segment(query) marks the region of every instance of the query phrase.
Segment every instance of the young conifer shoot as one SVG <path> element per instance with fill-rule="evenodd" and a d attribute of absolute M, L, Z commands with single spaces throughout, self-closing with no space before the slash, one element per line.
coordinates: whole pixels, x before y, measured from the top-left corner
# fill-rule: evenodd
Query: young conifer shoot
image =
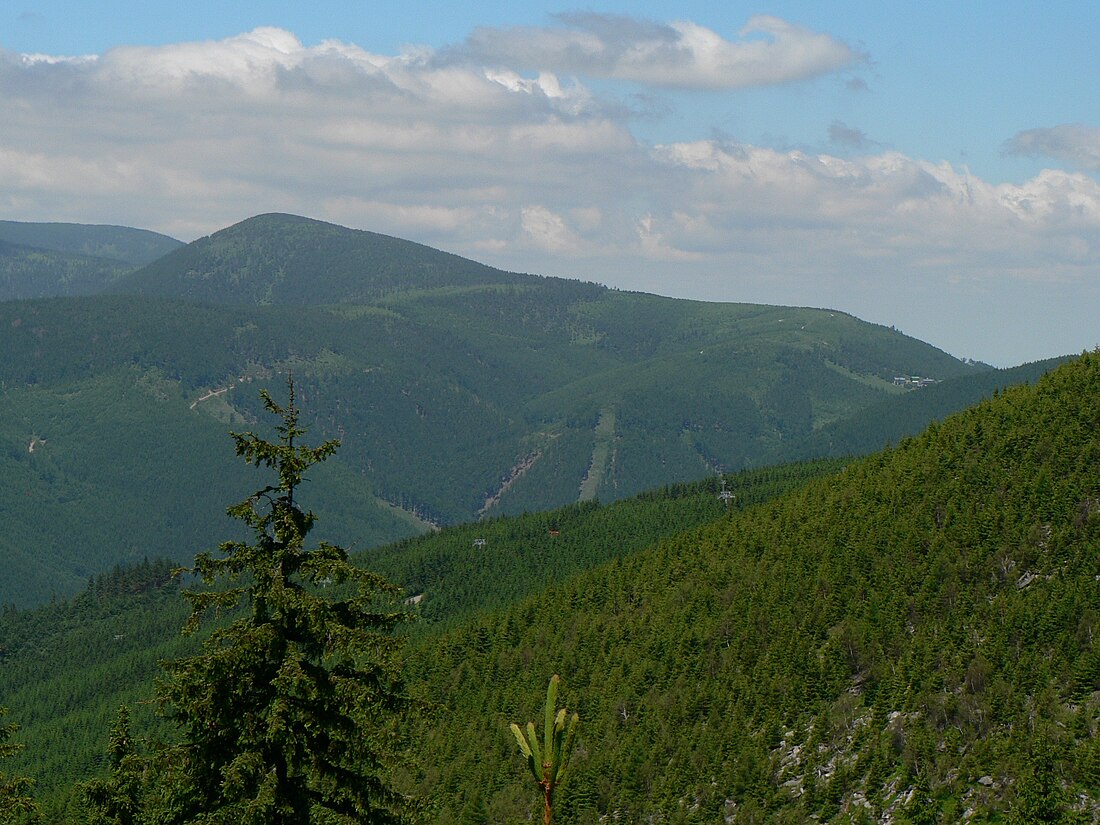
<path fill-rule="evenodd" d="M 580 716 L 576 712 L 566 723 L 566 708 L 556 709 L 557 690 L 561 678 L 556 674 L 551 677 L 548 687 L 545 708 L 543 741 L 540 746 L 534 723 L 528 721 L 525 736 L 518 724 L 512 723 L 510 728 L 536 782 L 542 788 L 544 802 L 543 825 L 552 825 L 553 792 L 564 780 Z"/>

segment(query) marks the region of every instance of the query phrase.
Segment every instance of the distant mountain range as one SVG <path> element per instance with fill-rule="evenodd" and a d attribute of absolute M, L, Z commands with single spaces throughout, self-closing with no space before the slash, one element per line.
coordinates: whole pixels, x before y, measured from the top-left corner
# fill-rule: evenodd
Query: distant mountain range
<path fill-rule="evenodd" d="M 155 260 L 183 244 L 179 241 L 153 232 L 125 227 L 53 223 L 32 223 L 0 221 L 0 300 L 22 299 L 64 295 L 85 295 L 101 291 L 125 274 Z"/>
<path fill-rule="evenodd" d="M 291 373 L 314 436 L 341 438 L 339 459 L 319 473 L 314 489 L 325 527 L 367 546 L 440 525 L 594 499 L 612 500 L 664 485 L 774 461 L 841 452 L 866 452 L 917 431 L 926 423 L 1007 384 L 1032 379 L 1049 365 L 1000 372 L 959 360 L 920 341 L 834 310 L 694 302 L 612 290 L 598 284 L 506 272 L 406 241 L 289 215 L 261 215 L 184 246 L 150 232 L 44 224 L 7 226 L 0 241 L 51 250 L 34 277 L 37 300 L 0 301 L 0 478 L 0 512 L 7 526 L 0 549 L 9 574 L 0 579 L 0 601 L 27 604 L 76 590 L 86 578 L 118 562 L 165 555 L 183 559 L 225 537 L 224 507 L 248 492 L 247 476 L 234 463 L 224 432 L 259 422 L 258 387 L 279 393 Z M 84 281 L 86 295 L 72 298 L 70 259 L 79 250 L 116 254 L 119 268 Z M 895 386 L 895 376 L 918 376 L 943 382 L 919 391 Z"/>

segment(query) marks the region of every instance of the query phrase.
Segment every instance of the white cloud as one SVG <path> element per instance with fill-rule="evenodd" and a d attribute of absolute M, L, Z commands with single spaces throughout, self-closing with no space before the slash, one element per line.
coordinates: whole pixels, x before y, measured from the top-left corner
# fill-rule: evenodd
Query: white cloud
<path fill-rule="evenodd" d="M 536 247 L 552 253 L 563 253 L 572 254 L 580 251 L 583 243 L 579 236 L 568 225 L 563 217 L 540 205 L 532 205 L 521 208 L 521 227 Z"/>
<path fill-rule="evenodd" d="M 926 300 L 921 323 L 942 323 L 945 338 L 992 323 L 972 303 L 1018 294 L 1021 313 L 1041 300 L 1070 310 L 1100 305 L 1100 186 L 1088 175 L 1048 169 L 1021 183 L 993 184 L 948 164 L 880 150 L 859 131 L 836 122 L 833 138 L 863 154 L 849 158 L 711 140 L 644 145 L 631 134 L 629 116 L 590 91 L 564 67 L 474 61 L 469 43 L 461 59 L 420 49 L 385 57 L 334 41 L 306 47 L 287 31 L 263 29 L 215 42 L 113 50 L 93 59 L 27 58 L 0 51 L 0 217 L 20 220 L 66 220 L 140 225 L 190 239 L 260 212 L 286 211 L 406 237 L 513 269 L 596 279 L 619 286 L 703 298 L 837 306 L 892 324 Z M 563 38 L 564 50 L 614 73 L 640 80 L 645 49 L 668 76 L 718 77 L 740 58 L 739 78 L 776 78 L 829 62 L 829 40 L 764 18 L 767 39 L 732 42 L 676 27 L 576 15 L 536 36 Z M 1062 132 L 1059 145 L 1087 160 L 1092 131 Z M 1019 146 L 1052 146 L 1035 135 Z M 992 357 L 971 345 L 959 354 Z"/>
<path fill-rule="evenodd" d="M 419 232 L 428 232 L 437 236 L 451 234 L 463 228 L 478 224 L 484 226 L 491 223 L 492 218 L 491 211 L 474 207 L 450 207 L 421 204 L 406 205 L 377 201 L 368 201 L 353 197 L 328 199 L 325 203 L 326 212 L 345 216 L 344 220 L 363 225 L 375 225 L 383 221 L 395 221 L 408 228 L 414 228 Z"/>
<path fill-rule="evenodd" d="M 1080 250 L 1093 247 L 1100 234 L 1100 186 L 1088 176 L 1048 170 L 1022 184 L 989 184 L 947 164 L 915 160 L 893 151 L 852 160 L 704 141 L 655 147 L 656 160 L 692 174 L 692 186 L 681 202 L 654 223 L 676 249 L 727 254 L 763 243 L 763 254 L 779 255 L 809 272 L 842 267 L 849 258 L 888 258 L 911 269 L 924 263 L 930 273 L 954 267 L 974 277 L 1003 277 L 1007 260 L 1018 276 L 1042 280 L 1050 275 L 1050 261 L 1062 257 L 1057 249 L 1074 237 L 1075 259 L 1083 263 Z M 782 230 L 804 240 L 793 251 L 777 241 L 773 249 L 766 240 Z M 673 216 L 673 212 L 696 216 L 690 223 Z M 1087 263 L 1100 264 L 1094 252 Z"/>
<path fill-rule="evenodd" d="M 383 57 L 332 40 L 308 48 L 285 30 L 260 29 L 222 41 L 112 50 L 95 59 L 28 59 L 6 54 L 0 62 L 0 168 L 9 204 L 37 204 L 37 212 L 7 217 L 101 219 L 165 228 L 182 223 L 210 231 L 249 214 L 279 208 L 477 249 L 511 243 L 577 259 L 619 256 L 661 259 L 767 260 L 772 254 L 805 272 L 833 264 L 805 251 L 828 248 L 839 263 L 846 258 L 945 261 L 975 266 L 980 254 L 1016 255 L 1013 271 L 1041 275 L 1040 253 L 1062 244 L 1073 260 L 1092 262 L 1100 216 L 1096 183 L 1089 177 L 1049 171 L 1021 184 L 990 185 L 952 167 L 885 151 L 852 159 L 709 140 L 646 147 L 635 140 L 615 107 L 606 107 L 580 84 L 547 72 L 528 78 L 517 68 L 442 60 L 423 50 Z M 731 44 L 688 24 L 663 25 L 576 14 L 565 28 L 535 32 L 561 41 L 557 49 L 599 55 L 607 67 L 642 66 L 648 52 L 659 67 L 666 47 L 694 68 L 768 60 L 743 57 L 777 48 L 808 55 L 828 52 L 824 40 L 771 18 L 754 18 L 750 27 L 770 32 L 772 39 Z M 834 138 L 849 145 L 868 143 L 863 133 L 836 122 Z M 787 58 L 780 65 L 809 65 L 810 58 Z M 783 233 L 814 240 L 792 246 Z M 492 40 L 484 30 L 471 40 Z"/>
<path fill-rule="evenodd" d="M 560 27 L 479 28 L 462 47 L 448 52 L 448 59 L 502 65 L 533 71 L 547 71 L 627 80 L 660 87 L 723 89 L 773 85 L 813 77 L 851 67 L 862 58 L 839 39 L 762 14 L 751 18 L 734 41 L 688 20 L 661 24 L 624 17 L 586 13 L 559 15 Z"/>
<path fill-rule="evenodd" d="M 653 215 L 647 214 L 638 219 L 636 223 L 636 230 L 643 254 L 649 259 L 659 261 L 702 261 L 705 256 L 699 252 L 691 252 L 672 247 L 666 239 L 665 235 L 656 228 Z M 681 228 L 687 228 L 692 231 L 698 228 L 697 220 L 683 213 L 678 213 L 673 216 L 674 224 Z"/>

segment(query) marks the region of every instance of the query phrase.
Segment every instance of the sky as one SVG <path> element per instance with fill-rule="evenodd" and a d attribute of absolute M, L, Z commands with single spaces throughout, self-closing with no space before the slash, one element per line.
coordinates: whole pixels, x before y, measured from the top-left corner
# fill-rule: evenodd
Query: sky
<path fill-rule="evenodd" d="M 285 212 L 403 237 L 507 269 L 590 280 L 618 288 L 700 300 L 826 307 L 896 328 L 956 355 L 1004 366 L 1095 348 L 1100 340 L 1100 59 L 1095 56 L 1100 4 L 909 2 L 607 2 L 591 6 L 529 2 L 418 3 L 111 0 L 0 0 L 0 219 L 115 224 L 152 229 L 188 242 L 258 213 Z"/>

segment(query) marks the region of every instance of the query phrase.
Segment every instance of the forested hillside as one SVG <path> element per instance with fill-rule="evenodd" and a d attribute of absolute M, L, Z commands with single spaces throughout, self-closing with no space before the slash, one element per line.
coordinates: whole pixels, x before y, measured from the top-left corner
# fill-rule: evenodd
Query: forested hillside
<path fill-rule="evenodd" d="M 550 673 L 562 674 L 561 703 L 580 713 L 581 725 L 569 778 L 559 794 L 555 821 L 780 822 L 1090 821 L 1100 814 L 1100 752 L 1094 730 L 1100 703 L 1100 655 L 1093 633 L 1100 614 L 1100 435 L 1100 356 L 1097 352 L 1064 365 L 1031 387 L 1012 388 L 885 451 L 815 479 L 827 464 L 730 479 L 734 502 L 723 506 L 712 484 L 668 491 L 605 507 L 586 506 L 452 529 L 362 560 L 417 585 L 425 618 L 404 655 L 406 679 L 422 710 L 409 731 L 409 763 L 394 779 L 424 802 L 426 822 L 526 822 L 541 804 L 518 756 L 507 723 L 535 718 Z M 156 564 L 101 579 L 77 602 L 3 616 L 4 688 L 29 749 L 13 767 L 43 774 L 54 794 L 89 763 L 33 748 L 69 714 L 111 713 L 107 706 L 138 682 L 115 678 L 113 646 L 130 662 L 128 674 L 149 673 L 156 624 L 174 624 L 170 611 L 149 612 L 148 628 L 124 620 L 172 594 L 156 588 Z M 107 662 L 100 699 L 64 688 L 70 658 L 78 667 Z M 115 603 L 106 595 L 129 588 L 144 592 Z M 79 657 L 63 653 L 77 639 Z"/>
<path fill-rule="evenodd" d="M 1024 364 L 1011 368 L 990 370 L 975 374 L 948 379 L 934 385 L 875 403 L 844 419 L 825 424 L 799 439 L 779 445 L 769 457 L 777 463 L 809 457 L 862 455 L 899 443 L 902 439 L 919 434 L 931 423 L 978 402 L 1008 387 L 1037 381 L 1044 374 L 1071 357 L 1067 356 Z"/>
<path fill-rule="evenodd" d="M 23 741 L 59 743 L 49 747 L 30 747 L 13 766 L 37 777 L 41 801 L 56 815 L 72 802 L 73 783 L 94 773 L 100 765 L 105 733 L 121 703 L 131 705 L 136 731 L 171 738 L 171 728 L 156 721 L 150 702 L 159 661 L 193 651 L 198 640 L 179 635 L 188 611 L 177 586 L 166 573 L 174 566 L 164 561 L 146 561 L 90 577 L 86 589 L 77 597 L 30 610 L 5 609 L 0 616 L 0 696 L 20 725 Z M 726 479 L 725 487 L 735 496 L 726 502 L 718 497 L 719 484 L 714 480 L 650 492 L 640 497 L 605 505 L 589 502 L 553 511 L 459 526 L 358 554 L 356 562 L 402 585 L 410 596 L 422 596 L 415 609 L 418 619 L 408 630 L 412 638 L 432 638 L 444 629 L 511 604 L 552 584 L 613 558 L 638 551 L 665 536 L 733 514 L 839 468 L 838 462 L 818 462 L 739 473 Z M 242 485 L 229 496 L 238 496 L 256 479 L 234 476 Z M 309 501 L 331 495 L 333 491 L 310 488 Z M 322 513 L 318 530 L 336 536 Z"/>
<path fill-rule="evenodd" d="M 325 304 L 366 302 L 389 293 L 420 289 L 523 283 L 533 277 L 509 273 L 405 240 L 290 215 L 270 214 L 257 216 L 199 240 L 162 257 L 115 285 L 113 291 L 177 298 L 212 304 Z"/>
<path fill-rule="evenodd" d="M 0 300 L 5 300 L 93 294 L 102 290 L 126 274 L 149 263 L 181 245 L 179 241 L 152 232 L 124 227 L 53 223 L 33 223 L 0 221 Z"/>
<path fill-rule="evenodd" d="M 137 268 L 149 264 L 182 245 L 180 241 L 162 234 L 146 230 L 120 226 L 76 224 L 72 223 L 0 221 L 0 240 L 38 249 L 118 261 Z"/>
<path fill-rule="evenodd" d="M 6 300 L 55 296 L 92 294 L 102 289 L 104 284 L 111 282 L 132 269 L 130 265 L 114 260 L 44 250 L 15 244 L 0 240 L 0 300 Z"/>
<path fill-rule="evenodd" d="M 913 438 L 765 505 L 598 568 L 417 649 L 408 666 L 437 712 L 419 731 L 422 772 L 414 787 L 434 801 L 433 822 L 522 821 L 536 805 L 506 724 L 536 717 L 549 674 L 563 676 L 562 703 L 582 717 L 574 768 L 562 801 L 562 821 L 768 822 L 829 821 L 1070 821 L 1074 809 L 1085 822 L 1100 816 L 1100 752 L 1094 730 L 1100 698 L 1100 655 L 1094 633 L 1100 612 L 1100 436 L 1100 355 L 1092 354 L 1061 368 L 1031 388 L 1012 389 Z"/>
<path fill-rule="evenodd" d="M 5 446 L 0 455 L 0 516 L 5 526 L 0 538 L 0 555 L 6 572 L 0 578 L 0 604 L 29 605 L 78 591 L 91 575 L 150 557 L 165 556 L 186 560 L 222 538 L 231 527 L 224 508 L 247 483 L 248 473 L 225 448 L 227 423 L 190 412 L 178 384 L 165 378 L 161 370 L 121 366 L 98 372 L 94 378 L 53 383 L 45 381 L 0 396 L 5 415 L 0 418 L 0 437 Z M 378 501 L 360 474 L 337 461 L 318 470 L 309 493 L 319 500 L 317 508 L 324 517 L 323 535 L 353 535 L 364 545 L 377 544 L 424 529 L 413 518 Z"/>
<path fill-rule="evenodd" d="M 256 386 L 274 385 L 293 372 L 314 433 L 342 440 L 340 463 L 351 480 L 327 507 L 345 514 L 360 547 L 436 526 L 596 499 L 614 501 L 656 487 L 820 452 L 813 437 L 886 400 L 899 404 L 875 419 L 887 436 L 929 418 L 906 413 L 918 393 L 894 386 L 895 375 L 960 380 L 989 372 L 889 329 L 829 310 L 695 302 L 613 291 L 592 283 L 508 273 L 405 241 L 286 215 L 259 216 L 178 249 L 117 283 L 133 294 L 0 302 L 0 428 L 4 437 L 0 469 L 20 482 L 5 491 L 9 530 L 0 552 L 13 574 L 0 580 L 0 601 L 25 605 L 74 591 L 79 581 L 120 561 L 162 556 L 187 558 L 214 521 L 221 433 L 259 420 Z M 164 517 L 155 507 L 167 484 L 200 508 L 198 518 Z M 954 402 L 959 407 L 976 397 L 962 392 Z M 180 437 L 157 439 L 157 429 Z"/>

